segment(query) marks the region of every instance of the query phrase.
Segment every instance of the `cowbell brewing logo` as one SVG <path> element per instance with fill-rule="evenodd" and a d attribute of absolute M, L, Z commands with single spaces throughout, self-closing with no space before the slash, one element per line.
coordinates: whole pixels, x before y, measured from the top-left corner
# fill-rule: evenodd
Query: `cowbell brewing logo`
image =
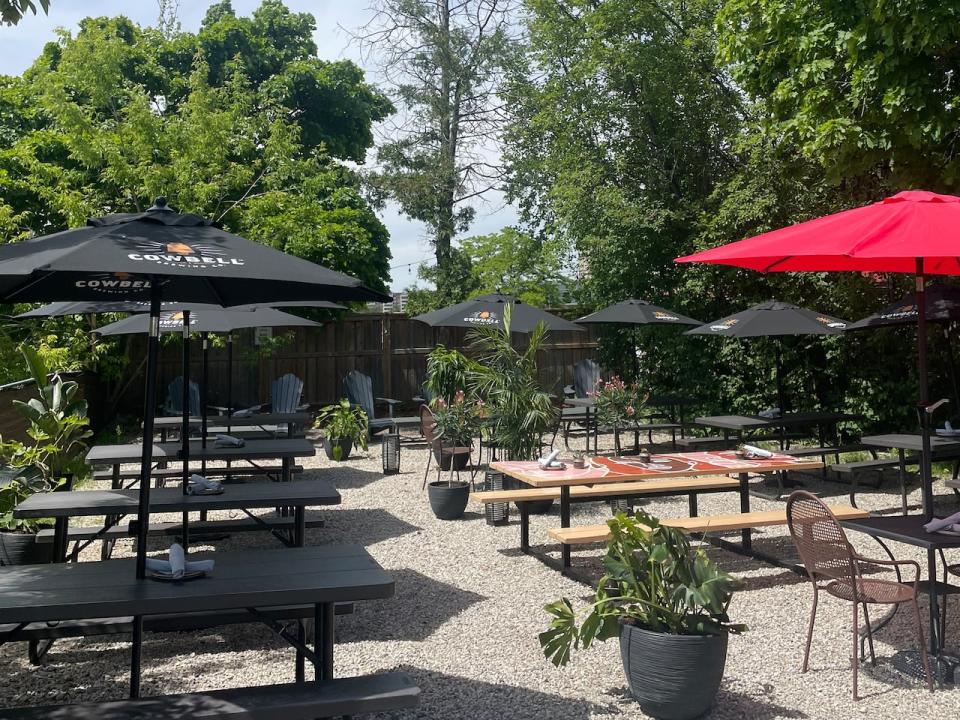
<path fill-rule="evenodd" d="M 731 318 L 721 323 L 709 326 L 711 330 L 720 332 L 725 331 L 730 329 L 740 321 L 735 318 Z"/>
<path fill-rule="evenodd" d="M 154 263 L 171 267 L 196 268 L 206 268 L 228 266 L 241 266 L 245 264 L 245 259 L 227 256 L 224 250 L 214 245 L 204 244 L 190 244 L 183 242 L 163 242 L 143 240 L 137 242 L 135 246 L 135 252 L 128 253 L 128 258 L 133 261 Z"/>
<path fill-rule="evenodd" d="M 495 312 L 486 310 L 480 310 L 482 311 L 477 311 L 464 318 L 464 321 L 472 324 L 485 325 L 491 325 L 498 324 L 500 321 L 499 315 Z"/>
<path fill-rule="evenodd" d="M 106 294 L 121 294 L 126 295 L 130 293 L 150 289 L 150 280 L 130 273 L 119 272 L 115 273 L 98 273 L 90 275 L 85 279 L 75 281 L 75 287 L 92 290 Z"/>
<path fill-rule="evenodd" d="M 655 319 L 662 321 L 675 321 L 679 319 L 677 316 L 661 311 L 655 311 L 654 314 Z"/>
<path fill-rule="evenodd" d="M 178 330 L 183 328 L 184 313 L 179 311 L 160 314 L 159 322 L 160 328 L 168 330 Z M 190 321 L 191 326 L 196 324 L 197 320 L 195 316 L 191 314 Z"/>
<path fill-rule="evenodd" d="M 815 319 L 819 322 L 831 328 L 840 329 L 846 327 L 846 323 L 840 322 L 827 317 L 819 316 Z"/>

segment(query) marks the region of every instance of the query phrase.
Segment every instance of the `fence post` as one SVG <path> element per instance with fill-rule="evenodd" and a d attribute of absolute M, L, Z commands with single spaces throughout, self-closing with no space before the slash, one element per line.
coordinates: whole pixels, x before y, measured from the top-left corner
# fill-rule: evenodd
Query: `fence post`
<path fill-rule="evenodd" d="M 381 317 L 381 344 L 382 348 L 381 361 L 382 390 L 383 396 L 389 398 L 393 397 L 392 382 L 392 368 L 393 364 L 392 349 L 391 326 L 391 319 L 389 314 L 384 312 Z"/>

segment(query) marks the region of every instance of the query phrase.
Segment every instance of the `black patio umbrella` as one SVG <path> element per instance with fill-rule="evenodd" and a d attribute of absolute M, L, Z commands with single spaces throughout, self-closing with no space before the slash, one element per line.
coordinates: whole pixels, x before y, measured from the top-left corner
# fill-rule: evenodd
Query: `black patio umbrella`
<path fill-rule="evenodd" d="M 24 319 L 112 313 L 149 313 L 151 303 L 144 301 L 73 301 L 50 303 L 14 316 L 15 319 Z M 221 306 L 209 303 L 178 303 L 164 302 L 160 304 L 162 310 L 187 310 L 222 309 Z"/>
<path fill-rule="evenodd" d="M 768 300 L 740 312 L 690 330 L 686 335 L 706 335 L 743 338 L 756 337 L 775 337 L 775 368 L 778 404 L 781 413 L 786 412 L 782 375 L 782 337 L 804 335 L 838 335 L 849 325 L 846 321 L 791 304 L 775 300 Z"/>
<path fill-rule="evenodd" d="M 174 213 L 160 197 L 147 212 L 115 214 L 89 220 L 87 225 L 35 239 L 0 246 L 0 302 L 134 300 L 149 300 L 151 317 L 146 369 L 143 441 L 139 490 L 136 577 L 144 578 L 149 515 L 150 476 L 161 304 L 164 299 L 182 302 L 208 302 L 225 306 L 256 302 L 309 300 L 387 301 L 390 297 L 363 286 L 359 280 L 221 230 L 199 215 Z"/>
<path fill-rule="evenodd" d="M 660 324 L 669 325 L 702 325 L 701 321 L 696 320 L 651 304 L 641 299 L 629 298 L 629 299 L 613 304 L 580 318 L 576 322 L 580 324 L 616 324 L 637 326 L 642 325 Z M 634 377 L 638 374 L 637 344 L 635 335 L 632 342 L 634 347 L 633 360 Z"/>
<path fill-rule="evenodd" d="M 951 334 L 949 324 L 960 320 L 960 287 L 941 283 L 933 283 L 925 289 L 926 321 L 944 324 L 943 332 L 947 345 L 948 368 L 955 402 L 960 407 L 960 390 Z M 848 325 L 845 331 L 850 332 L 884 327 L 910 325 L 916 327 L 919 313 L 917 293 L 910 293 L 892 304 L 867 317 Z"/>
<path fill-rule="evenodd" d="M 532 332 L 541 321 L 549 330 L 584 331 L 585 329 L 574 323 L 530 305 L 515 297 L 497 292 L 478 296 L 470 300 L 416 316 L 413 319 L 435 327 L 464 327 L 503 326 L 504 310 L 508 304 L 511 308 L 511 332 L 526 334 Z"/>

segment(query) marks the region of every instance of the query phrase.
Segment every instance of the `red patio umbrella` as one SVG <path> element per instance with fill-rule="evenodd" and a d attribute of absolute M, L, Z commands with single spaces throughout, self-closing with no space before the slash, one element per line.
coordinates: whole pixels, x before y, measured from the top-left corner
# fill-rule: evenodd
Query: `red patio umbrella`
<path fill-rule="evenodd" d="M 765 272 L 809 272 L 854 271 L 913 273 L 916 277 L 920 411 L 922 437 L 921 470 L 924 515 L 928 519 L 934 515 L 931 473 L 930 414 L 935 407 L 930 405 L 928 395 L 925 278 L 927 274 L 960 275 L 960 197 L 921 191 L 905 191 L 876 203 L 830 215 L 680 258 L 676 262 L 698 262 L 729 265 Z"/>

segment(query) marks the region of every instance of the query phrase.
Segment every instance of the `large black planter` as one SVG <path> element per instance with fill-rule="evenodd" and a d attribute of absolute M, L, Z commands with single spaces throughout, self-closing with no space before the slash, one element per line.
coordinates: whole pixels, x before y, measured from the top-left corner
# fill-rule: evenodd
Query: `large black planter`
<path fill-rule="evenodd" d="M 457 519 L 463 516 L 469 499 L 470 487 L 469 483 L 456 481 L 452 483 L 445 481 L 431 482 L 428 486 L 428 495 L 432 510 L 438 519 L 447 520 Z"/>
<path fill-rule="evenodd" d="M 52 561 L 53 553 L 53 543 L 44 544 L 36 542 L 36 535 L 31 533 L 0 532 L 0 566 L 6 566 L 48 563 Z"/>
<path fill-rule="evenodd" d="M 434 458 L 439 464 L 441 470 L 449 471 L 451 468 L 451 460 L 453 463 L 453 471 L 459 471 L 464 470 L 469 463 L 470 455 L 467 453 L 445 453 L 441 454 L 439 450 L 434 449 Z"/>
<path fill-rule="evenodd" d="M 709 710 L 723 677 L 728 641 L 728 634 L 705 636 L 672 635 L 652 632 L 623 622 L 620 634 L 620 645 L 622 662 L 631 693 L 640 705 L 643 712 L 659 720 L 690 720 L 701 716 Z"/>
<path fill-rule="evenodd" d="M 351 438 L 339 438 L 333 439 L 325 437 L 323 443 L 324 450 L 328 458 L 335 461 L 343 461 L 348 459 L 353 446 Z M 334 448 L 338 446 L 341 450 L 341 454 L 338 460 L 334 455 Z"/>
<path fill-rule="evenodd" d="M 543 500 L 517 502 L 514 503 L 518 510 L 526 509 L 529 514 L 540 515 L 549 513 L 554 503 L 553 499 Z M 505 490 L 509 490 L 530 489 L 530 486 L 517 479 L 505 475 L 503 481 Z"/>

